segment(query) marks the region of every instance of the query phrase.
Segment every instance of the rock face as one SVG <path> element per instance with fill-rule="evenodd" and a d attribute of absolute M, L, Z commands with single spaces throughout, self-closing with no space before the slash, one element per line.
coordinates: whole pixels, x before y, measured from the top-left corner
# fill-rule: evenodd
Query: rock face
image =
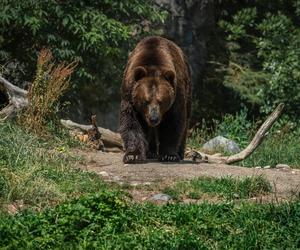
<path fill-rule="evenodd" d="M 237 143 L 233 141 L 221 136 L 218 136 L 214 138 L 205 143 L 202 148 L 209 151 L 219 151 L 220 149 L 231 154 L 234 154 L 240 152 L 240 149 Z"/>
<path fill-rule="evenodd" d="M 191 66 L 193 87 L 197 88 L 197 83 L 200 82 L 203 72 L 206 59 L 207 48 L 206 44 L 211 33 L 214 29 L 214 5 L 212 0 L 155 0 L 157 4 L 169 12 L 169 16 L 164 27 L 164 35 L 178 44 L 184 51 L 188 59 L 190 66 Z"/>

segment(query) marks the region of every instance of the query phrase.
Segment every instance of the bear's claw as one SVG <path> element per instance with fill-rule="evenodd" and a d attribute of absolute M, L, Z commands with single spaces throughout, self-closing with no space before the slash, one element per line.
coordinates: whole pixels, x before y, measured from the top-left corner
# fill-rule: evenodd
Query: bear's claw
<path fill-rule="evenodd" d="M 143 155 L 131 153 L 126 153 L 123 158 L 123 162 L 126 164 L 131 163 L 136 163 L 138 161 L 142 161 L 146 160 L 145 157 L 141 156 Z"/>
<path fill-rule="evenodd" d="M 159 160 L 162 162 L 178 162 L 180 161 L 180 157 L 177 155 L 163 155 L 159 157 Z"/>

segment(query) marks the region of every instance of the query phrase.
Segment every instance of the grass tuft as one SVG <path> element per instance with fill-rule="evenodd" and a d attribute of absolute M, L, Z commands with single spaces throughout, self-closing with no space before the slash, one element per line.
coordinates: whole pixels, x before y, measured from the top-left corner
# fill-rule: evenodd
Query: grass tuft
<path fill-rule="evenodd" d="M 207 198 L 207 193 L 211 197 L 213 196 L 229 200 L 236 199 L 245 199 L 268 193 L 271 191 L 271 185 L 266 179 L 261 176 L 255 176 L 251 177 L 246 177 L 242 179 L 235 178 L 231 177 L 213 178 L 209 177 L 202 177 L 187 181 L 178 182 L 173 186 L 165 188 L 164 192 L 172 196 L 174 199 L 179 200 L 186 198 L 196 199 Z"/>
<path fill-rule="evenodd" d="M 49 206 L 83 194 L 102 190 L 105 186 L 99 177 L 95 174 L 87 173 L 77 170 L 72 166 L 82 159 L 73 156 L 69 153 L 71 149 L 69 145 L 72 140 L 65 137 L 65 140 L 56 138 L 47 140 L 27 132 L 18 126 L 8 123 L 0 123 L 0 202 L 3 205 L 12 203 L 21 200 L 26 205 L 41 208 Z"/>

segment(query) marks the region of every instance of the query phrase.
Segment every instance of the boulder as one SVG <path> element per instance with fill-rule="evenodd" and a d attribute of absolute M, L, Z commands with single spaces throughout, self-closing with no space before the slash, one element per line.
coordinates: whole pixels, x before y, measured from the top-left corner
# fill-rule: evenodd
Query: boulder
<path fill-rule="evenodd" d="M 210 151 L 219 151 L 221 150 L 231 154 L 235 154 L 241 151 L 238 145 L 235 141 L 228 139 L 222 136 L 218 136 L 214 138 L 205 143 L 202 148 L 205 150 Z"/>

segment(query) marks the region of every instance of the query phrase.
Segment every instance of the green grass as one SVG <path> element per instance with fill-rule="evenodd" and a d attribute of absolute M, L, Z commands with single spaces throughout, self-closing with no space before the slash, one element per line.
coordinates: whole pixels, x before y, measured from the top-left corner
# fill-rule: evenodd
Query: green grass
<path fill-rule="evenodd" d="M 173 198 L 177 200 L 181 200 L 185 198 L 198 199 L 205 198 L 213 196 L 230 200 L 239 198 L 240 199 L 244 199 L 249 198 L 260 195 L 265 194 L 271 191 L 271 185 L 266 179 L 261 176 L 255 176 L 253 177 L 246 177 L 242 179 L 235 178 L 231 177 L 216 178 L 204 177 L 197 178 L 192 180 L 186 181 L 177 182 L 175 185 L 165 188 L 164 192 L 168 194 Z"/>
<path fill-rule="evenodd" d="M 101 180 L 96 174 L 92 174 L 77 170 L 73 166 L 82 159 L 76 158 L 69 153 L 71 147 L 74 143 L 70 137 L 58 137 L 50 139 L 43 139 L 34 135 L 25 132 L 18 126 L 7 123 L 0 123 L 0 202 L 2 206 L 20 200 L 26 205 L 41 208 L 58 203 L 77 196 L 102 190 L 105 186 Z"/>
<path fill-rule="evenodd" d="M 0 233 L 1 237 L 0 248 L 7 249 L 300 249 L 300 200 L 278 205 L 273 204 L 257 205 L 249 203 L 223 203 L 215 204 L 203 203 L 199 205 L 171 204 L 160 206 L 148 204 L 133 204 L 126 200 L 122 195 L 117 193 L 106 192 L 87 196 L 81 198 L 44 211 L 41 213 L 23 212 L 17 215 L 0 217 Z"/>
<path fill-rule="evenodd" d="M 245 160 L 239 163 L 240 165 L 248 167 L 263 166 L 275 166 L 278 164 L 287 164 L 294 168 L 300 168 L 300 127 L 283 119 L 284 120 L 279 120 L 269 132 L 260 146 L 256 149 L 252 155 Z M 214 132 L 210 132 L 206 129 L 195 129 L 191 134 L 188 140 L 188 144 L 191 148 L 200 149 L 205 142 L 218 135 L 221 135 L 238 143 L 242 151 L 249 143 L 258 129 L 258 125 L 253 122 L 247 121 L 245 113 L 244 111 L 234 116 L 230 115 L 226 115 L 221 123 L 216 123 L 216 129 Z M 214 153 L 219 152 L 228 155 L 228 153 L 217 149 L 215 152 L 206 152 L 209 153 Z"/>
<path fill-rule="evenodd" d="M 280 204 L 253 204 L 243 200 L 237 203 L 231 200 L 238 198 L 244 199 L 269 192 L 270 184 L 262 177 L 255 177 L 240 179 L 229 177 L 219 179 L 203 178 L 177 183 L 166 191 L 179 200 L 186 196 L 197 200 L 203 195 L 216 196 L 226 200 L 213 205 L 205 202 L 199 204 L 183 204 L 179 203 L 163 205 L 143 204 L 134 203 L 115 186 L 108 186 L 96 175 L 77 170 L 73 166 L 82 159 L 72 156 L 71 152 L 74 142 L 68 137 L 58 137 L 50 139 L 43 139 L 23 131 L 20 127 L 7 123 L 0 123 L 0 200 L 1 204 L 0 215 L 0 249 L 251 249 L 300 249 L 300 199 Z M 4 206 L 21 200 L 25 203 L 25 209 L 14 215 L 9 215 Z"/>
<path fill-rule="evenodd" d="M 254 166 L 265 166 L 269 165 L 271 166 L 275 166 L 280 163 L 287 164 L 294 168 L 300 168 L 300 130 L 295 133 L 290 133 L 279 136 L 274 134 L 270 134 L 265 140 L 251 156 L 244 161 L 240 163 L 243 166 L 251 167 Z"/>

